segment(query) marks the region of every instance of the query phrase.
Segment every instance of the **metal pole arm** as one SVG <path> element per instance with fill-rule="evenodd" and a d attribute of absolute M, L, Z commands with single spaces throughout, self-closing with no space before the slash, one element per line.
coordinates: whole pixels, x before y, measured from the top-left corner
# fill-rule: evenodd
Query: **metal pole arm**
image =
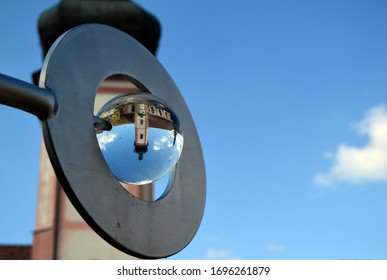
<path fill-rule="evenodd" d="M 0 73 L 0 104 L 2 104 L 23 110 L 36 116 L 41 120 L 44 120 L 54 115 L 56 106 L 56 99 L 54 93 L 50 90 L 41 88 L 28 83 Z"/>

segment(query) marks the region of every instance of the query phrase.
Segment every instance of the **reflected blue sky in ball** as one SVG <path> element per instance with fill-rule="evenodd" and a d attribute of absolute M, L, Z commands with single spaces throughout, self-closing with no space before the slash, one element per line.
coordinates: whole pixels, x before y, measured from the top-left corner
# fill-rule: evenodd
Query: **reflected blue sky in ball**
<path fill-rule="evenodd" d="M 153 128 L 149 128 L 149 143 L 148 150 L 143 155 L 140 161 L 140 156 L 135 150 L 134 142 L 135 140 L 135 131 L 134 124 L 126 124 L 124 125 L 116 126 L 110 131 L 105 131 L 97 136 L 100 147 L 107 163 L 115 176 L 124 183 L 141 185 L 153 182 L 167 174 L 176 163 L 181 153 L 183 144 L 183 138 L 181 134 L 177 134 L 175 139 L 174 133 L 165 129 Z"/>

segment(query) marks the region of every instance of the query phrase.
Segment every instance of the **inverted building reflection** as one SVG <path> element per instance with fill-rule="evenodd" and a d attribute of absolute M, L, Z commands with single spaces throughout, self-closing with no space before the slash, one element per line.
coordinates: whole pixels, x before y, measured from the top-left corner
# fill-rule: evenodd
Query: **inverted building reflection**
<path fill-rule="evenodd" d="M 136 184 L 150 183 L 147 175 L 152 174 L 150 181 L 154 181 L 166 174 L 171 167 L 176 163 L 182 151 L 183 139 L 179 121 L 174 113 L 154 96 L 148 93 L 129 93 L 117 97 L 108 102 L 101 110 L 98 114 L 98 118 L 103 118 L 111 123 L 112 127 L 112 131 L 98 131 L 97 134 L 98 141 L 102 152 L 111 169 L 119 179 L 127 183 Z M 124 170 L 129 173 L 137 173 L 134 175 L 123 174 Z M 136 154 L 136 164 L 134 161 L 133 153 Z M 129 177 L 136 177 L 136 179 L 129 179 Z M 131 151 L 127 148 L 131 146 Z"/>

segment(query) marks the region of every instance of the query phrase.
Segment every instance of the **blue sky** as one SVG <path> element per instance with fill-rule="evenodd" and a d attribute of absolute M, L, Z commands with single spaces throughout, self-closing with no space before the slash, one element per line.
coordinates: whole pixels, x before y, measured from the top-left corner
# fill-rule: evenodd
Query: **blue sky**
<path fill-rule="evenodd" d="M 387 259 L 387 28 L 387 1 L 329 1 L 242 0 L 237 2 L 213 1 L 140 1 L 136 1 L 160 19 L 163 28 L 158 58 L 178 85 L 193 115 L 201 139 L 206 165 L 208 194 L 205 215 L 198 233 L 189 246 L 171 259 Z M 39 122 L 33 115 L 0 105 L 2 124 L 0 142 L 0 243 L 31 243 L 35 220 L 36 194 L 41 131 Z M 41 67 L 42 60 L 36 27 L 39 14 L 58 1 L 23 1 L 0 1 L 0 72 L 30 82 L 31 73 Z"/>

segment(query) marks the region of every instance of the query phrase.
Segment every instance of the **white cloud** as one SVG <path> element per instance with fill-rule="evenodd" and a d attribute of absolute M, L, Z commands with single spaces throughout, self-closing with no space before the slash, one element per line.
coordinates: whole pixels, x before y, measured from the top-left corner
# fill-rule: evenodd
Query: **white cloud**
<path fill-rule="evenodd" d="M 282 245 L 275 243 L 270 243 L 266 245 L 265 250 L 268 252 L 273 253 L 277 253 L 286 251 L 286 247 Z"/>
<path fill-rule="evenodd" d="M 106 150 L 106 146 L 110 143 L 114 141 L 117 138 L 117 134 L 109 131 L 108 132 L 99 134 L 97 134 L 97 137 L 100 149 L 104 151 Z"/>
<path fill-rule="evenodd" d="M 387 114 L 385 106 L 381 105 L 373 108 L 368 111 L 364 119 L 357 123 L 354 127 L 357 132 L 368 137 L 368 143 L 363 147 L 355 147 L 344 144 L 339 145 L 336 152 L 328 156 L 333 159 L 333 164 L 329 171 L 324 173 L 318 173 L 315 177 L 315 184 L 323 186 L 333 186 L 338 182 L 345 182 L 354 183 L 374 181 L 387 181 Z"/>
<path fill-rule="evenodd" d="M 223 259 L 237 259 L 239 258 L 235 257 L 231 251 L 220 249 L 219 249 L 212 248 L 208 249 L 205 255 L 205 258 L 208 259 L 216 260 Z"/>

